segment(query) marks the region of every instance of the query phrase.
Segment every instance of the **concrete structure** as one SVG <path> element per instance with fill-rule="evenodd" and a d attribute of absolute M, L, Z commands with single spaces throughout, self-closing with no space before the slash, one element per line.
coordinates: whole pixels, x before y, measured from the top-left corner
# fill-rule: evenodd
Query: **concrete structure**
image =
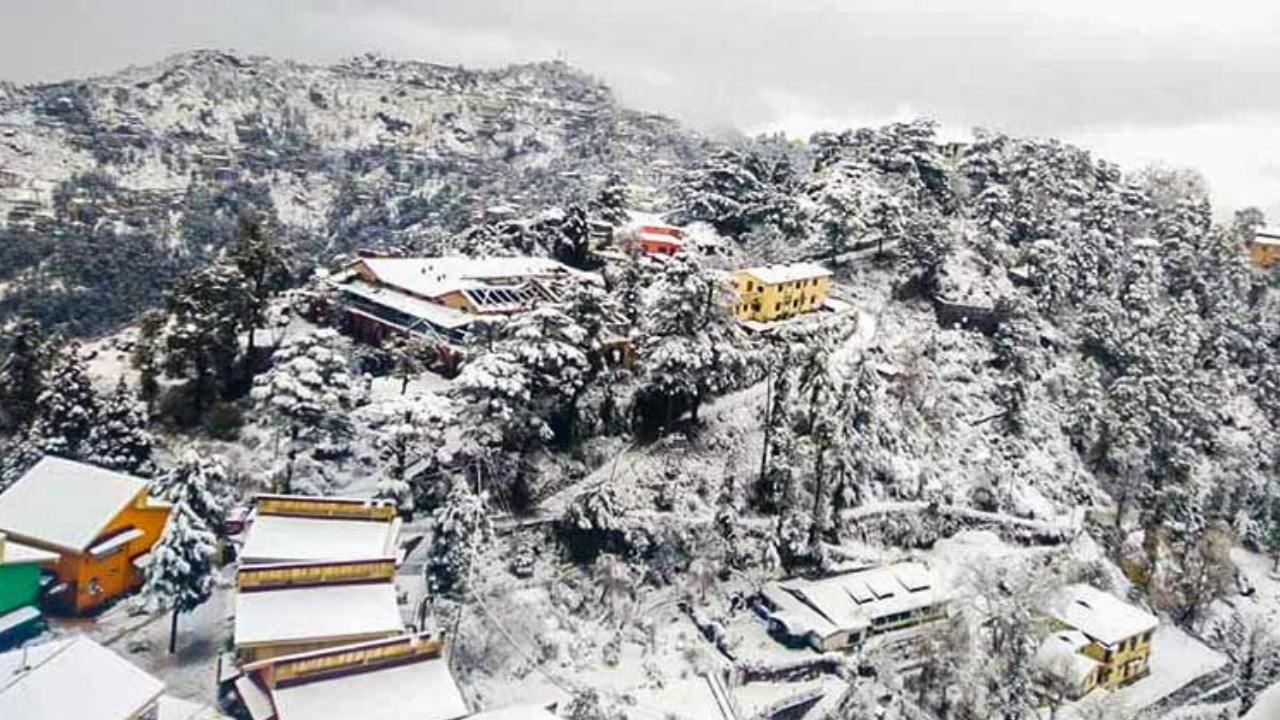
<path fill-rule="evenodd" d="M 423 635 L 401 635 L 389 638 L 272 658 L 244 666 L 245 675 L 236 682 L 236 688 L 253 720 L 346 720 L 353 718 L 368 720 L 457 720 L 468 716 L 470 712 L 443 656 L 444 640 Z"/>
<path fill-rule="evenodd" d="M 144 578 L 141 568 L 168 520 L 169 506 L 151 500 L 144 480 L 74 461 L 45 456 L 0 497 L 0 530 L 11 540 L 59 555 L 53 571 L 58 581 L 43 594 L 46 606 L 72 613 L 88 612 L 138 587 Z"/>
<path fill-rule="evenodd" d="M 1251 264 L 1259 268 L 1270 268 L 1280 261 L 1280 229 L 1263 229 L 1256 230 L 1254 238 L 1249 242 L 1249 254 Z"/>
<path fill-rule="evenodd" d="M 1084 584 L 1075 584 L 1063 588 L 1053 596 L 1044 612 L 1061 628 L 1043 642 L 1038 656 L 1043 670 L 1067 681 L 1073 696 L 1079 697 L 1096 687 L 1115 689 L 1148 675 L 1153 634 L 1159 622 L 1156 617 L 1105 592 Z M 1083 656 L 1082 660 L 1068 659 L 1068 647 L 1071 655 Z"/>
<path fill-rule="evenodd" d="M 858 646 L 870 636 L 947 618 L 950 597 L 937 575 L 920 563 L 909 562 L 874 568 L 816 580 L 800 579 L 767 584 L 761 593 L 761 600 L 772 633 L 788 643 L 806 644 L 820 651 L 844 650 Z"/>
<path fill-rule="evenodd" d="M 10 646 L 38 632 L 41 616 L 37 604 L 44 568 L 56 564 L 59 554 L 9 540 L 0 532 L 0 648 Z"/>
<path fill-rule="evenodd" d="M 787 265 L 774 265 L 741 269 L 733 272 L 733 285 L 739 297 L 734 309 L 735 315 L 742 321 L 768 322 L 818 310 L 824 303 L 831 285 L 832 273 L 821 266 L 810 263 L 798 263 Z"/>

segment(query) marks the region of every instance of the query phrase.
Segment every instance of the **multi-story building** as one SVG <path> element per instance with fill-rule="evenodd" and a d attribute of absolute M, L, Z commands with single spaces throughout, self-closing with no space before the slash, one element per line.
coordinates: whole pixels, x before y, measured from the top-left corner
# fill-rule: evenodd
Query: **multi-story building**
<path fill-rule="evenodd" d="M 735 314 L 741 321 L 769 322 L 820 309 L 826 300 L 831 283 L 832 273 L 822 266 L 810 263 L 795 263 L 786 265 L 773 265 L 747 268 L 733 271 L 733 284 L 738 294 L 738 300 L 734 308 Z"/>
<path fill-rule="evenodd" d="M 1064 588 L 1051 599 L 1045 611 L 1059 628 L 1042 642 L 1037 658 L 1042 670 L 1067 683 L 1070 697 L 1080 697 L 1098 687 L 1113 689 L 1140 679 L 1148 674 L 1153 636 L 1158 624 L 1156 616 L 1085 584 L 1074 584 Z"/>

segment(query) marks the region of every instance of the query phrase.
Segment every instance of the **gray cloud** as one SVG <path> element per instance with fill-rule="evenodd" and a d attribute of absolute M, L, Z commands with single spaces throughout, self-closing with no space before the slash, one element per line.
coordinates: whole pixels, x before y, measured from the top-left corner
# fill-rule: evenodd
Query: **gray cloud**
<path fill-rule="evenodd" d="M 1232 201 L 1268 204 L 1280 199 L 1280 182 L 1261 168 L 1280 162 L 1280 148 L 1264 159 L 1249 151 L 1232 129 L 1253 128 L 1270 136 L 1269 126 L 1280 124 L 1279 3 L 1250 0 L 1075 0 L 1071 3 L 1006 0 L 786 0 L 652 0 L 622 3 L 605 0 L 297 0 L 194 2 L 167 0 L 45 0 L 8 3 L 0 29 L 0 76 L 24 82 L 104 72 L 193 47 L 221 47 L 322 61 L 372 50 L 403 57 L 481 65 L 561 57 L 602 77 L 630 104 L 675 115 L 702 127 L 786 128 L 800 133 L 818 125 L 881 121 L 911 114 L 931 115 L 958 129 L 976 125 L 1089 140 L 1134 162 L 1147 160 L 1146 130 L 1155 138 L 1195 137 L 1211 145 L 1219 131 L 1229 158 L 1211 157 L 1206 148 L 1168 147 L 1173 163 L 1210 156 L 1213 182 Z M 1137 137 L 1142 153 L 1118 140 Z"/>

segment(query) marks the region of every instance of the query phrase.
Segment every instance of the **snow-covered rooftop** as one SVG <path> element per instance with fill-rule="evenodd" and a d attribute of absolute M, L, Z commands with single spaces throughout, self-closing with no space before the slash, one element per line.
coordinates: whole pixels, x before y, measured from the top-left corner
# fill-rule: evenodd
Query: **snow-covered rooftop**
<path fill-rule="evenodd" d="M 832 272 L 819 265 L 811 263 L 794 263 L 774 265 L 751 267 L 738 270 L 737 272 L 753 276 L 765 284 L 769 285 L 831 276 Z"/>
<path fill-rule="evenodd" d="M 1159 620 L 1153 615 L 1139 608 L 1122 601 L 1112 595 L 1085 584 L 1073 584 L 1063 588 L 1051 599 L 1047 612 L 1054 618 L 1107 646 L 1115 645 L 1126 639 L 1155 629 Z"/>
<path fill-rule="evenodd" d="M 235 604 L 234 642 L 237 647 L 257 644 L 298 642 L 312 639 L 355 638 L 402 632 L 404 628 L 396 600 L 395 586 L 388 582 L 264 590 L 238 593 Z"/>
<path fill-rule="evenodd" d="M 35 563 L 50 563 L 56 561 L 59 556 L 55 553 L 21 543 L 5 537 L 4 533 L 0 533 L 0 565 Z"/>
<path fill-rule="evenodd" d="M 341 286 L 343 292 L 371 303 L 426 321 L 435 326 L 450 329 L 466 326 L 476 319 L 473 315 L 441 304 L 417 298 L 387 287 L 379 287 L 360 280 L 356 280 Z"/>
<path fill-rule="evenodd" d="M 395 556 L 399 539 L 400 522 L 396 521 L 357 520 L 273 515 L 258 515 L 251 524 L 240 557 L 244 563 L 267 563 L 301 561 L 349 560 L 371 559 Z"/>
<path fill-rule="evenodd" d="M 868 627 L 875 619 L 941 604 L 947 601 L 948 596 L 934 573 L 920 563 L 901 563 L 815 580 L 796 580 L 775 584 L 781 593 L 775 591 L 769 595 L 784 597 L 788 594 L 798 599 L 800 603 L 776 602 L 782 611 L 774 616 L 788 624 L 793 632 L 805 627 L 821 636 L 839 629 L 858 629 Z M 814 623 L 814 615 L 825 621 Z"/>
<path fill-rule="evenodd" d="M 279 720 L 347 720 L 351 718 L 366 720 L 453 720 L 467 716 L 469 710 L 443 658 L 434 658 L 367 672 L 356 672 L 322 680 L 306 682 L 276 688 L 272 694 Z M 522 715 L 517 717 L 533 719 L 535 715 Z"/>
<path fill-rule="evenodd" d="M 147 488 L 143 480 L 82 463 L 55 457 L 44 457 L 0 497 L 0 531 L 13 535 L 77 552 L 85 550 L 109 522 Z"/>
<path fill-rule="evenodd" d="M 0 718 L 28 720 L 127 720 L 138 716 L 157 701 L 164 688 L 163 683 L 87 637 L 75 637 L 0 654 Z"/>
<path fill-rule="evenodd" d="M 1063 678 L 1078 687 L 1100 665 L 1097 661 L 1079 652 L 1091 643 L 1090 639 L 1078 631 L 1068 630 L 1052 633 L 1043 640 L 1036 655 L 1037 664 L 1043 670 Z"/>
<path fill-rule="evenodd" d="M 536 278 L 543 279 L 565 278 L 575 275 L 579 272 L 550 258 L 534 257 L 481 257 L 448 256 L 429 258 L 367 258 L 359 261 L 383 284 L 401 289 L 424 298 L 436 298 L 460 290 L 484 287 L 498 281 Z"/>

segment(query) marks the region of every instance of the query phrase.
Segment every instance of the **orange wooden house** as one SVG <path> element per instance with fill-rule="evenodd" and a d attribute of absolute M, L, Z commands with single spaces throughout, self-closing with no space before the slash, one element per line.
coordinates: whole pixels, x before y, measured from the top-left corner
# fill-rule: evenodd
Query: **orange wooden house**
<path fill-rule="evenodd" d="M 142 582 L 146 558 L 165 527 L 170 507 L 149 497 L 146 481 L 82 463 L 54 457 L 44 457 L 0 497 L 0 532 L 17 541 L 58 554 L 51 579 L 42 595 L 43 605 L 56 611 L 78 614 L 90 611 L 137 588 Z"/>

